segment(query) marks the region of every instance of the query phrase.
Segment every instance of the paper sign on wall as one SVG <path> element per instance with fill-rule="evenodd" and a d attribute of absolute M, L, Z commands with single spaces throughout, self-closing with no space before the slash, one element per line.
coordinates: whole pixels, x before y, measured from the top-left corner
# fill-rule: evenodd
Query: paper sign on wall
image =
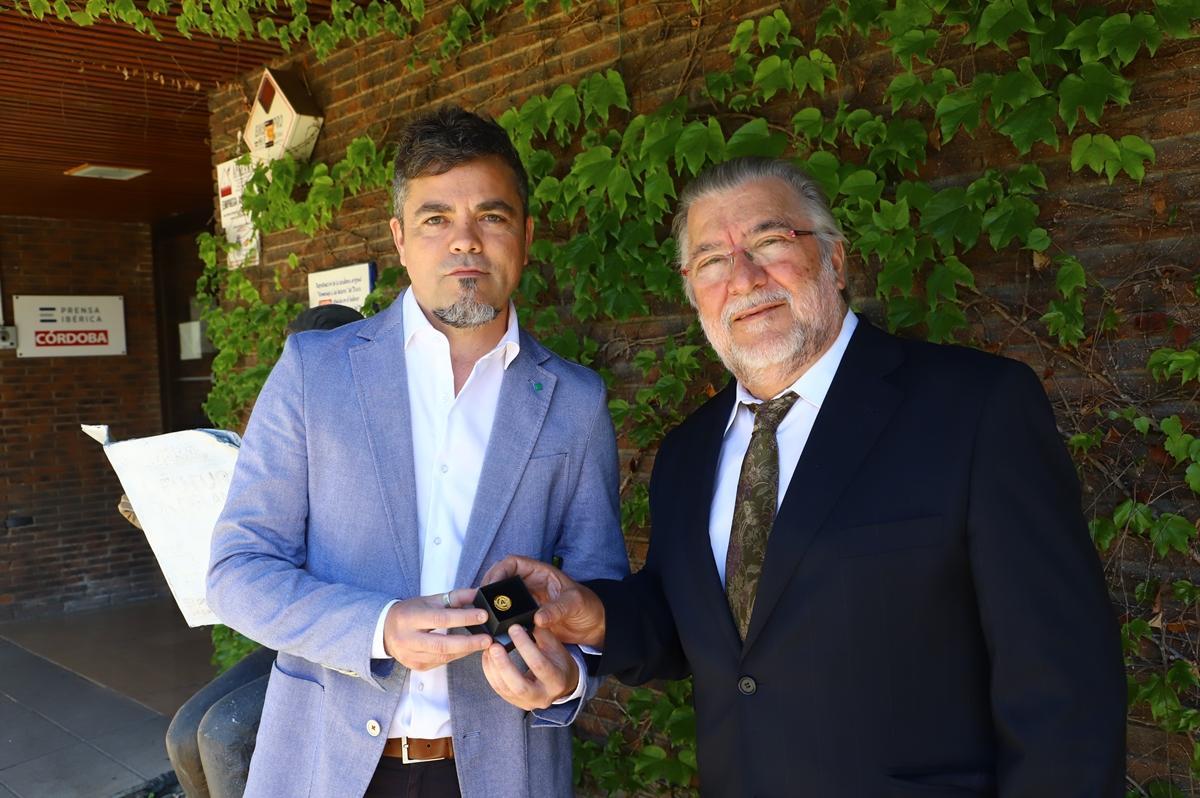
<path fill-rule="evenodd" d="M 254 172 L 254 166 L 239 164 L 236 158 L 217 164 L 218 196 L 221 224 L 226 240 L 237 247 L 226 255 L 229 268 L 256 265 L 259 259 L 259 235 L 241 204 L 246 185 Z"/>
<path fill-rule="evenodd" d="M 368 262 L 308 274 L 308 282 L 310 307 L 329 304 L 341 304 L 360 312 L 367 297 L 374 288 L 376 276 L 375 262 Z"/>

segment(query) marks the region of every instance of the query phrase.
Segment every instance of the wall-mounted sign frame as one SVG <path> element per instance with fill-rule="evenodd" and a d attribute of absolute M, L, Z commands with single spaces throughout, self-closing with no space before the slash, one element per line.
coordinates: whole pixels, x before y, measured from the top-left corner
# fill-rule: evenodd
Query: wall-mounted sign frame
<path fill-rule="evenodd" d="M 366 299 L 374 288 L 376 280 L 376 264 L 372 261 L 308 274 L 309 303 L 311 307 L 329 304 L 341 304 L 360 312 Z"/>
<path fill-rule="evenodd" d="M 126 340 L 123 296 L 85 296 L 13 295 L 14 320 L 18 331 L 17 356 L 31 358 L 46 357 L 110 356 L 126 354 Z"/>

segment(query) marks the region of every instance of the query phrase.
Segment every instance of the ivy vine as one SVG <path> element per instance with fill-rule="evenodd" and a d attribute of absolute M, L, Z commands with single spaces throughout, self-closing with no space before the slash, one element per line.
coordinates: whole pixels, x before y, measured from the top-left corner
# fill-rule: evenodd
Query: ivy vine
<path fill-rule="evenodd" d="M 728 41 L 726 66 L 695 79 L 688 94 L 636 113 L 623 74 L 610 68 L 528 98 L 498 115 L 530 171 L 532 210 L 541 231 L 520 287 L 521 322 L 558 353 L 600 369 L 612 388 L 611 413 L 633 458 L 621 490 L 626 533 L 642 533 L 647 522 L 645 475 L 639 465 L 666 431 L 717 387 L 721 373 L 695 324 L 688 321 L 666 224 L 679 186 L 708 165 L 748 153 L 792 158 L 825 188 L 888 328 L 937 341 L 981 344 L 976 320 L 997 314 L 1109 390 L 1096 406 L 1067 408 L 1067 440 L 1085 475 L 1099 475 L 1090 530 L 1121 591 L 1126 573 L 1139 573 L 1122 616 L 1132 718 L 1187 741 L 1193 771 L 1200 776 L 1200 679 L 1197 675 L 1200 588 L 1186 577 L 1196 554 L 1200 445 L 1190 412 L 1158 412 L 1195 399 L 1200 353 L 1185 334 L 1149 355 L 1145 366 L 1163 394 L 1132 398 L 1106 374 L 1089 365 L 1096 346 L 1129 321 L 1111 284 L 1088 273 L 1081 253 L 1053 237 L 1042 203 L 1049 186 L 1042 165 L 1054 163 L 1083 178 L 1140 183 L 1158 159 L 1154 146 L 1142 136 L 1102 127 L 1112 111 L 1129 105 L 1135 93 L 1130 65 L 1195 34 L 1200 0 L 1158 0 L 1138 8 L 1054 4 L 1048 0 L 834 0 L 806 27 L 780 10 L 738 23 Z M 204 317 L 221 353 L 207 410 L 216 423 L 236 427 L 278 351 L 283 322 L 295 307 L 276 302 L 304 260 L 298 254 L 252 278 L 221 266 L 221 240 L 206 236 L 200 244 L 207 268 L 198 289 L 210 300 Z M 577 743 L 577 777 L 599 789 L 691 791 L 695 777 L 694 727 L 686 682 L 627 696 L 628 719 L 603 742 Z M 313 238 L 329 228 L 346 197 L 386 188 L 388 149 L 361 137 L 334 164 L 300 164 L 285 158 L 258 169 L 244 201 L 259 231 L 295 229 Z M 1031 314 L 994 298 L 977 283 L 975 268 L 1001 252 L 1045 276 L 1044 305 Z M 389 13 L 371 4 L 334 6 L 353 22 L 315 39 L 303 25 L 287 33 L 285 45 L 303 33 L 319 55 L 372 31 L 361 22 Z M 853 55 L 866 47 L 886 47 L 895 71 L 878 96 L 855 90 Z M 993 165 L 956 177 L 935 176 L 941 152 L 963 151 L 965 137 L 987 152 Z M 449 25 L 459 47 L 487 16 L 512 5 L 499 1 L 452 7 Z M 384 268 L 367 312 L 386 306 L 404 281 L 399 267 Z M 1131 783 L 1130 795 L 1177 795 L 1170 782 Z M 402 3 L 395 13 L 423 14 L 415 3 Z M 97 12 L 113 14 L 118 5 L 95 0 Z M 222 7 L 254 14 L 254 4 Z M 695 4 L 696 25 L 711 24 Z M 651 331 L 630 337 L 630 325 Z"/>

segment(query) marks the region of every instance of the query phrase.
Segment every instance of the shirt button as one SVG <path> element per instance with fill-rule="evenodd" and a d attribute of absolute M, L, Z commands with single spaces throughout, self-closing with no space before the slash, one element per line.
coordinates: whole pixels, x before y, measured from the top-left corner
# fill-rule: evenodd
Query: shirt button
<path fill-rule="evenodd" d="M 433 541 L 435 545 L 440 545 L 441 541 L 441 537 L 435 537 Z"/>
<path fill-rule="evenodd" d="M 417 688 L 419 692 L 423 692 L 424 688 L 424 684 L 419 682 L 417 685 Z"/>
<path fill-rule="evenodd" d="M 738 689 L 741 694 L 748 696 L 753 695 L 757 689 L 756 681 L 752 677 L 745 675 L 738 679 Z"/>
<path fill-rule="evenodd" d="M 381 727 L 377 720 L 371 718 L 366 725 L 366 729 L 369 735 L 376 738 L 381 732 Z"/>
<path fill-rule="evenodd" d="M 440 472 L 444 474 L 448 472 L 448 465 L 444 464 L 440 466 Z"/>

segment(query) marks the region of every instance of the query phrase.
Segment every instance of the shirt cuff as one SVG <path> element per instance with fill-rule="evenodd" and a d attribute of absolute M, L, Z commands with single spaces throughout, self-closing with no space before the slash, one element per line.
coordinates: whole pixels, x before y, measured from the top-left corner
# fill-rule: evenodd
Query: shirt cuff
<path fill-rule="evenodd" d="M 570 694 L 552 702 L 552 705 L 558 705 L 567 703 L 583 697 L 585 693 L 587 684 L 587 668 L 583 658 L 583 654 L 575 647 L 570 647 L 569 652 L 577 664 L 578 674 L 578 678 L 577 685 L 574 691 Z"/>
<path fill-rule="evenodd" d="M 373 638 L 371 656 L 372 659 L 388 659 L 390 658 L 386 651 L 384 643 L 384 626 L 387 615 L 391 607 L 400 600 L 392 600 L 382 610 L 378 618 Z"/>

